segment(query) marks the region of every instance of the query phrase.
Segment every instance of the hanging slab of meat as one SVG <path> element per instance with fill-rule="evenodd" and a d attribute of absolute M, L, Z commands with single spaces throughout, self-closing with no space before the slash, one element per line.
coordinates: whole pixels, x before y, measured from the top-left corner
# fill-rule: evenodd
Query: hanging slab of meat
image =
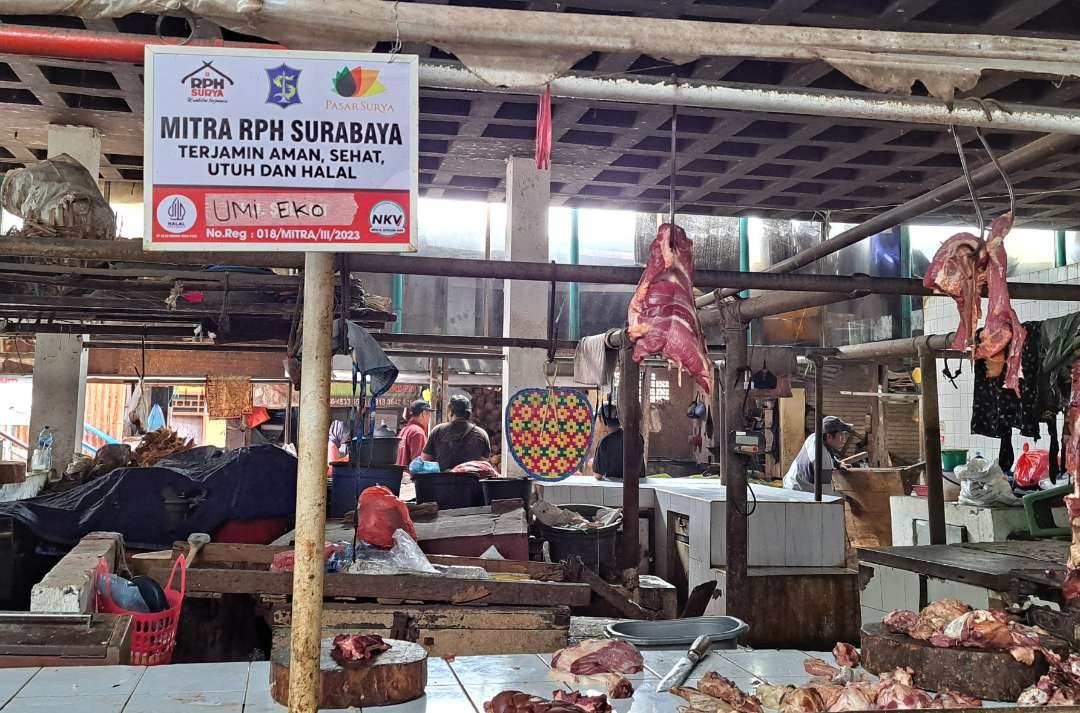
<path fill-rule="evenodd" d="M 964 350 L 970 345 L 981 314 L 981 290 L 985 281 L 983 239 L 964 231 L 953 236 L 944 242 L 935 255 L 922 282 L 926 287 L 953 298 L 957 305 L 960 320 L 952 348 Z"/>
<path fill-rule="evenodd" d="M 703 335 L 697 315 L 693 290 L 694 270 L 692 251 L 693 244 L 681 227 L 664 224 L 659 229 L 656 237 L 650 247 L 647 264 L 629 305 L 628 315 L 630 340 L 635 344 L 633 357 L 638 363 L 648 356 L 661 356 L 692 376 L 707 395 L 712 391 L 712 370 L 706 354 Z"/>
<path fill-rule="evenodd" d="M 1021 357 L 1027 334 L 1010 302 L 1007 281 L 1008 261 L 1003 239 L 1013 226 L 1013 213 L 1007 213 L 994 220 L 984 251 L 987 257 L 986 276 L 988 299 L 988 312 L 985 325 L 975 352 L 975 359 L 986 359 L 987 375 L 992 378 L 997 378 L 1005 367 L 1005 387 L 1014 390 L 1019 397 L 1019 381 L 1021 377 Z"/>
<path fill-rule="evenodd" d="M 1080 470 L 1080 358 L 1073 363 L 1071 371 L 1071 395 L 1066 417 L 1069 435 L 1066 455 L 1068 472 L 1072 475 L 1074 486 L 1074 494 L 1064 497 L 1070 521 L 1072 535 L 1066 574 L 1062 587 L 1063 598 L 1067 604 L 1080 599 L 1080 478 L 1078 474 Z"/>

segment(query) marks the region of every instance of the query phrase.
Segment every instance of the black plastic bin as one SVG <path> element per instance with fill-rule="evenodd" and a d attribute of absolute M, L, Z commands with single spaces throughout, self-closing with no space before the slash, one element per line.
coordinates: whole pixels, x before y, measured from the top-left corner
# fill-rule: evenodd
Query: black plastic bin
<path fill-rule="evenodd" d="M 390 489 L 395 496 L 400 495 L 400 488 L 404 469 L 399 466 L 383 466 L 355 467 L 347 465 L 334 465 L 332 469 L 332 482 L 327 515 L 331 517 L 339 518 L 356 509 L 358 496 L 367 488 L 377 485 L 383 485 Z"/>
<path fill-rule="evenodd" d="M 579 556 L 587 567 L 599 573 L 601 562 L 608 566 L 617 561 L 617 539 L 621 522 L 590 530 L 575 530 L 551 527 L 537 521 L 536 525 L 542 538 L 548 541 L 550 549 L 550 555 L 553 562 L 563 562 L 573 555 Z M 607 509 L 600 506 L 583 504 L 559 505 L 559 507 L 575 512 L 590 520 L 602 509 Z"/>
<path fill-rule="evenodd" d="M 490 505 L 493 501 L 500 500 L 520 499 L 528 507 L 532 490 L 532 480 L 527 478 L 488 478 L 480 481 L 483 493 L 483 505 Z"/>
<path fill-rule="evenodd" d="M 480 478 L 477 474 L 448 472 L 431 474 L 415 474 L 411 476 L 414 483 L 417 503 L 435 502 L 441 510 L 480 507 L 485 504 L 483 491 Z"/>

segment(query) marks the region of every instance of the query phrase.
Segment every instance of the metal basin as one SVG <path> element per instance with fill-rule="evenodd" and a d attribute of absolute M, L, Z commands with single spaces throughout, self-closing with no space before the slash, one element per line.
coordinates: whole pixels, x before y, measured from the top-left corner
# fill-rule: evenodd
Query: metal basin
<path fill-rule="evenodd" d="M 751 628 L 739 618 L 724 616 L 710 616 L 658 621 L 624 621 L 609 625 L 604 629 L 609 636 L 640 646 L 667 646 L 683 644 L 690 645 L 698 636 L 709 635 L 714 648 L 729 649 L 736 648 L 739 637 L 746 635 Z"/>

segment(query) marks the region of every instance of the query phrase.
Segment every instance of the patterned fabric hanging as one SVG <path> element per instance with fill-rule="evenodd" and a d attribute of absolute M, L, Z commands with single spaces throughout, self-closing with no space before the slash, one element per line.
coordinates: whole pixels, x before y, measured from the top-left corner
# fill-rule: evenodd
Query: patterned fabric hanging
<path fill-rule="evenodd" d="M 511 454 L 517 464 L 532 478 L 547 481 L 559 481 L 580 470 L 591 448 L 594 419 L 593 409 L 587 394 L 580 389 L 566 388 L 527 388 L 519 391 L 510 399 L 506 408 L 504 430 Z"/>
<path fill-rule="evenodd" d="M 539 98 L 536 123 L 536 137 L 535 160 L 536 168 L 540 170 L 549 170 L 551 165 L 550 158 L 552 145 L 551 104 L 551 96 L 550 85 L 548 85 L 544 94 Z"/>

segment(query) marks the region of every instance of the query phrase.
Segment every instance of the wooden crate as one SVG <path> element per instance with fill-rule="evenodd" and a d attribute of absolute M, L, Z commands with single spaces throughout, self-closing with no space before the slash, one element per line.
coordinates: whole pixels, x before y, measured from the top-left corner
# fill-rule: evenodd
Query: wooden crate
<path fill-rule="evenodd" d="M 900 468 L 853 468 L 843 471 L 837 469 L 833 471 L 832 479 L 833 489 L 845 496 L 845 521 L 848 540 L 850 548 L 867 547 L 892 547 L 890 500 L 892 496 L 909 495 L 924 464 L 919 463 L 911 466 Z"/>
<path fill-rule="evenodd" d="M 344 633 L 378 634 L 387 637 L 416 641 L 432 656 L 454 655 L 458 656 L 553 652 L 567 645 L 571 611 L 566 607 L 492 607 L 469 608 L 446 605 L 386 605 L 331 602 L 323 607 L 323 637 Z M 288 640 L 291 622 L 291 609 L 286 603 L 266 601 L 274 634 L 274 644 Z"/>

